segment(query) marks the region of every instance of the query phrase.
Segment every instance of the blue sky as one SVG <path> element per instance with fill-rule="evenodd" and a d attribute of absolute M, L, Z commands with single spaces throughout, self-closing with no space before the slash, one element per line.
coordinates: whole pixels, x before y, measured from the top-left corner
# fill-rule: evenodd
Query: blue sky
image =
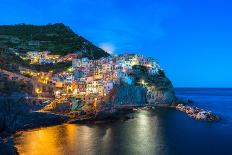
<path fill-rule="evenodd" d="M 0 7 L 0 24 L 14 24 L 19 23 L 42 24 L 62 22 L 70 27 L 77 33 L 83 36 L 97 45 L 114 53 L 132 52 L 141 53 L 155 58 L 159 60 L 166 73 L 176 87 L 232 87 L 232 5 L 231 0 L 106 0 L 41 0 L 37 1 L 27 0 L 1 0 Z"/>

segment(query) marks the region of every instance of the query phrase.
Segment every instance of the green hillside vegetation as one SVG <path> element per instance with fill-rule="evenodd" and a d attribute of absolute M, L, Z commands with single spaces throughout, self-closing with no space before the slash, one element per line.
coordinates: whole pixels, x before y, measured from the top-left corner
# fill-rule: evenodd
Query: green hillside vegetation
<path fill-rule="evenodd" d="M 13 72 L 19 72 L 18 68 L 20 67 L 18 66 L 27 67 L 25 68 L 30 68 L 29 62 L 24 61 L 18 56 L 10 52 L 0 51 L 0 68 L 6 70 Z"/>
<path fill-rule="evenodd" d="M 56 24 L 50 24 L 42 26 L 30 25 L 23 24 L 13 25 L 6 25 L 0 26 L 0 48 L 11 48 L 17 52 L 22 53 L 29 51 L 50 51 L 54 53 L 54 54 L 65 55 L 69 53 L 72 53 L 76 51 L 80 51 L 84 54 L 90 58 L 97 59 L 103 57 L 108 56 L 108 53 L 101 49 L 97 47 L 93 44 L 81 36 L 76 34 L 68 27 L 61 23 Z"/>

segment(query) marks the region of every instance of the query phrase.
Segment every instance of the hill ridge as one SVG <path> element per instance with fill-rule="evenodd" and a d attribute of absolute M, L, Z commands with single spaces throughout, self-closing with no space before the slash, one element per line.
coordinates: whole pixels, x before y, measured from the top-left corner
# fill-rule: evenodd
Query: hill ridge
<path fill-rule="evenodd" d="M 72 53 L 76 51 L 82 52 L 84 54 L 88 57 L 93 59 L 97 59 L 103 57 L 108 56 L 109 54 L 86 39 L 80 35 L 76 34 L 71 28 L 62 23 L 49 24 L 43 25 L 39 25 L 27 24 L 21 23 L 23 24 L 7 25 L 0 25 L 0 47 L 5 48 L 10 48 L 20 53 L 24 53 L 30 51 L 50 51 L 55 54 L 65 55 L 69 53 Z"/>

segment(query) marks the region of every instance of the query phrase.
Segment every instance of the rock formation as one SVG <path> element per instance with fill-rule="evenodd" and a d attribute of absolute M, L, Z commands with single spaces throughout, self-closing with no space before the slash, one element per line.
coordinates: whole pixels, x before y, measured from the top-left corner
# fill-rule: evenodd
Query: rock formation
<path fill-rule="evenodd" d="M 164 106 L 168 106 L 170 105 L 177 100 L 175 93 L 174 88 L 171 82 L 165 75 L 163 71 L 164 70 L 160 70 L 159 69 L 158 74 L 154 75 L 149 74 L 143 66 L 137 66 L 130 75 L 131 76 L 132 76 L 134 80 L 132 84 L 131 85 L 121 82 L 114 88 L 114 92 L 111 98 L 110 102 L 115 105 L 145 105 Z"/>
<path fill-rule="evenodd" d="M 146 94 L 147 90 L 144 88 L 140 86 L 130 85 L 124 83 L 116 86 L 115 87 L 115 92 L 112 97 L 111 100 L 112 103 L 116 105 L 134 104 L 137 105 L 144 105 L 146 102 Z"/>

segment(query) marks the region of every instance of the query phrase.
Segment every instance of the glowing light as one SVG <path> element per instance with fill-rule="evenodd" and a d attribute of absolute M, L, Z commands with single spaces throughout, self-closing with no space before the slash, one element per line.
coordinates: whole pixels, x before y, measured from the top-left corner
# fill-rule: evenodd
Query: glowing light
<path fill-rule="evenodd" d="M 35 91 L 37 94 L 41 94 L 42 93 L 42 89 L 41 89 L 37 87 L 36 89 L 35 87 Z"/>
<path fill-rule="evenodd" d="M 73 72 L 75 70 L 71 67 L 66 70 L 69 72 Z"/>
<path fill-rule="evenodd" d="M 55 95 L 58 96 L 60 95 L 60 91 L 58 89 L 56 92 L 55 90 Z"/>
<path fill-rule="evenodd" d="M 73 94 L 73 95 L 77 94 L 77 89 L 74 89 Z"/>
<path fill-rule="evenodd" d="M 141 81 L 142 85 L 146 84 L 145 83 L 144 80 Z"/>
<path fill-rule="evenodd" d="M 95 98 L 94 103 L 95 104 L 93 104 L 96 109 L 97 105 L 97 98 Z"/>

